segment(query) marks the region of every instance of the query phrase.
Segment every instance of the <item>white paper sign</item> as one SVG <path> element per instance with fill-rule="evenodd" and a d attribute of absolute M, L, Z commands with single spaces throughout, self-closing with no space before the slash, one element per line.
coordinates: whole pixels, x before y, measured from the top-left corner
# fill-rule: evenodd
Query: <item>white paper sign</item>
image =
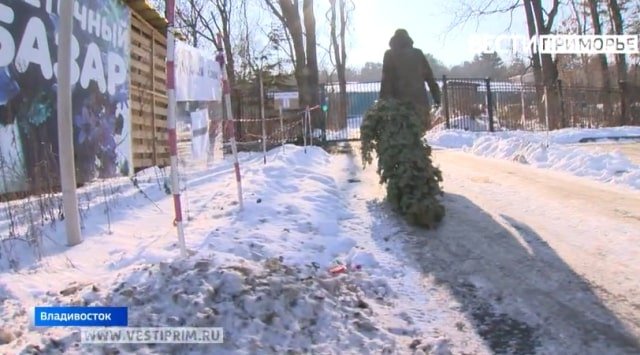
<path fill-rule="evenodd" d="M 219 63 L 215 61 L 215 56 L 213 52 L 210 54 L 179 41 L 176 41 L 176 45 L 175 52 L 176 56 L 175 69 L 175 79 L 176 101 L 221 101 L 221 72 Z"/>

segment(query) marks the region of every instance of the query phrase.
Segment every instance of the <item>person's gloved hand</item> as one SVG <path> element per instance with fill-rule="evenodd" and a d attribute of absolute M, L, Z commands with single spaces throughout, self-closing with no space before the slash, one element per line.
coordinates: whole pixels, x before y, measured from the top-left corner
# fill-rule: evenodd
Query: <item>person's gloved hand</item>
<path fill-rule="evenodd" d="M 440 108 L 441 104 L 440 98 L 438 97 L 436 98 L 434 98 L 434 103 L 433 105 L 435 109 L 436 109 Z"/>

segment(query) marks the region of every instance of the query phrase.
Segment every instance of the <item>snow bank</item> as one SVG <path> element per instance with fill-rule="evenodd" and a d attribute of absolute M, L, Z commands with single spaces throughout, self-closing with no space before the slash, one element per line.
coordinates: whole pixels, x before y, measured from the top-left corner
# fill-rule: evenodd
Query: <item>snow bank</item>
<path fill-rule="evenodd" d="M 546 132 L 505 131 L 492 133 L 484 132 L 472 132 L 460 130 L 445 130 L 428 132 L 425 136 L 425 141 L 434 148 L 461 149 L 481 156 L 511 160 L 541 168 L 546 168 L 570 173 L 577 176 L 585 177 L 604 182 L 625 185 L 633 188 L 640 189 L 640 166 L 636 165 L 620 152 L 607 152 L 603 150 L 586 149 L 568 145 L 578 143 L 585 138 L 604 139 L 614 137 L 634 137 L 640 135 L 640 127 L 617 127 L 597 129 L 565 129 L 549 132 L 548 137 Z M 546 147 L 547 139 L 551 145 Z"/>
<path fill-rule="evenodd" d="M 51 305 L 81 305 L 94 306 L 129 305 L 129 325 L 136 327 L 172 326 L 207 327 L 224 327 L 225 344 L 197 345 L 165 344 L 153 346 L 126 344 L 96 346 L 81 343 L 78 330 L 63 331 L 56 329 L 41 336 L 30 338 L 20 351 L 53 350 L 73 354 L 134 353 L 157 354 L 184 353 L 198 354 L 285 353 L 292 351 L 319 353 L 353 352 L 364 353 L 392 353 L 397 348 L 393 337 L 376 324 L 373 311 L 360 288 L 366 285 L 357 274 L 344 275 L 335 278 L 326 276 L 309 274 L 302 270 L 285 266 L 277 260 L 267 260 L 261 264 L 239 260 L 222 262 L 212 255 L 207 259 L 180 261 L 140 266 L 105 289 L 92 284 L 78 285 L 67 289 L 66 296 L 52 293 L 43 298 L 42 302 Z M 26 333 L 26 310 L 21 310 L 22 322 L 19 332 Z M 380 298 L 389 297 L 385 289 Z"/>
<path fill-rule="evenodd" d="M 564 144 L 569 144 L 580 143 L 581 139 L 590 138 L 603 140 L 614 137 L 635 137 L 640 136 L 640 127 L 632 126 L 625 127 L 617 127 L 594 129 L 585 129 L 569 128 L 545 132 L 511 131 L 501 131 L 492 133 L 488 132 L 475 132 L 459 129 L 452 129 L 448 130 L 444 129 L 430 130 L 424 137 L 427 142 L 434 147 L 451 148 L 460 148 L 472 146 L 475 141 L 481 137 L 489 135 L 504 138 L 520 138 L 532 140 L 541 140 L 549 138 L 549 143 Z"/>
<path fill-rule="evenodd" d="M 519 138 L 512 138 L 502 139 L 495 137 L 486 136 L 478 139 L 470 149 L 472 153 L 482 156 L 512 160 L 541 168 L 546 168 L 570 173 L 577 176 L 586 177 L 599 181 L 630 186 L 640 190 L 640 166 L 634 164 L 623 154 L 619 152 L 609 152 L 588 150 L 575 147 L 569 147 L 561 145 L 551 145 L 547 148 L 544 142 Z"/>
<path fill-rule="evenodd" d="M 378 312 L 395 298 L 384 277 L 373 272 L 378 264 L 375 255 L 356 248 L 356 241 L 341 230 L 340 221 L 350 216 L 334 173 L 336 168 L 329 154 L 318 147 L 287 146 L 269 151 L 265 165 L 261 154 L 245 153 L 240 155 L 245 209 L 238 210 L 233 165 L 229 160 L 210 168 L 188 168 L 183 173 L 183 213 L 186 219 L 185 237 L 191 258 L 179 261 L 173 217 L 173 200 L 165 191 L 166 171 L 150 169 L 136 176 L 136 186 L 128 179 L 109 181 L 118 189 L 109 190 L 109 210 L 101 195 L 104 184 L 100 183 L 84 188 L 89 201 L 83 213 L 83 243 L 72 248 L 65 247 L 64 223 L 43 226 L 43 242 L 37 253 L 28 245 L 12 250 L 17 264 L 0 269 L 0 353 L 62 352 L 83 354 L 94 353 L 167 353 L 188 352 L 208 354 L 213 353 L 285 353 L 289 350 L 324 353 L 376 353 L 395 352 L 400 339 L 405 342 L 412 330 L 393 331 L 375 321 Z M 92 347 L 78 345 L 78 330 L 63 328 L 32 328 L 32 307 L 45 305 L 95 305 L 128 306 L 131 326 L 221 326 L 225 332 L 225 344 L 207 347 L 163 346 L 139 348 L 122 345 L 115 347 Z M 331 277 L 327 271 L 337 261 L 347 264 L 350 272 Z M 8 223 L 2 222 L 0 234 L 6 234 Z M 408 325 L 399 318 L 394 324 Z"/>

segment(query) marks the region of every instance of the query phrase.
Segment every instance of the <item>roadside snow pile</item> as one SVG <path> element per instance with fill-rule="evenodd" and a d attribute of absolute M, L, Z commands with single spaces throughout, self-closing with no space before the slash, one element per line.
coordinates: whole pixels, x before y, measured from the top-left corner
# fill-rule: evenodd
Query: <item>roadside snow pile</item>
<path fill-rule="evenodd" d="M 559 144 L 569 144 L 578 143 L 584 139 L 592 139 L 603 140 L 605 141 L 609 139 L 621 137 L 640 137 L 640 127 L 636 126 L 625 126 L 621 127 L 611 127 L 595 129 L 570 129 L 572 128 L 558 130 L 550 132 L 551 142 Z"/>
<path fill-rule="evenodd" d="M 188 353 L 192 354 L 285 353 L 289 351 L 308 353 L 328 353 L 349 352 L 382 354 L 395 352 L 397 346 L 393 336 L 376 324 L 370 302 L 380 303 L 393 295 L 386 283 L 370 283 L 362 273 L 343 274 L 337 277 L 323 276 L 283 265 L 278 259 L 271 259 L 259 264 L 241 260 L 221 262 L 209 259 L 181 261 L 138 266 L 134 272 L 125 277 L 121 277 L 104 291 L 92 284 L 67 288 L 64 296 L 51 293 L 41 299 L 43 304 L 98 306 L 129 305 L 129 327 L 173 326 L 178 327 L 224 327 L 224 344 L 191 345 L 181 344 L 144 345 L 130 344 L 93 345 L 80 343 L 80 333 L 74 329 L 56 329 L 43 337 L 25 342 L 19 351 L 30 353 L 36 351 L 87 354 L 141 353 L 152 354 Z M 28 330 L 23 326 L 20 332 Z"/>
<path fill-rule="evenodd" d="M 481 136 L 481 133 L 454 129 L 447 130 L 443 129 L 441 130 L 432 130 L 428 132 L 423 139 L 428 144 L 433 148 L 441 148 L 458 149 L 466 147 L 471 147 L 476 139 Z"/>
<path fill-rule="evenodd" d="M 541 168 L 546 168 L 570 173 L 577 176 L 592 178 L 598 181 L 615 183 L 630 186 L 640 190 L 640 166 L 635 165 L 623 154 L 619 152 L 609 152 L 588 150 L 575 147 L 568 147 L 560 145 L 551 145 L 547 148 L 544 141 L 527 140 L 522 138 L 514 138 L 500 139 L 496 137 L 485 136 L 478 139 L 470 150 L 472 153 L 482 156 L 511 160 Z"/>
<path fill-rule="evenodd" d="M 476 132 L 460 129 L 435 129 L 430 131 L 425 135 L 424 139 L 433 147 L 456 149 L 467 147 L 472 147 L 477 140 L 486 136 L 491 136 L 504 139 L 515 138 L 520 138 L 533 141 L 542 141 L 547 139 L 547 132 L 509 131 L 497 131 L 492 133 L 487 130 L 480 132 Z M 607 140 L 607 138 L 630 137 L 636 137 L 640 136 L 640 127 L 632 126 L 627 126 L 623 127 L 617 127 L 594 129 L 585 129 L 569 128 L 551 131 L 548 135 L 550 144 L 572 144 L 579 143 L 584 139 L 590 139 Z"/>
<path fill-rule="evenodd" d="M 484 133 L 471 132 L 456 130 L 448 130 L 436 132 L 430 132 L 424 137 L 427 143 L 435 147 L 454 149 L 460 149 L 480 156 L 510 160 L 540 168 L 546 168 L 570 173 L 574 175 L 593 179 L 598 181 L 629 186 L 636 189 L 640 189 L 640 167 L 629 160 L 627 156 L 620 152 L 609 152 L 602 150 L 586 149 L 576 146 L 568 146 L 579 142 L 582 138 L 605 137 L 633 137 L 640 134 L 640 127 L 619 127 L 603 129 L 566 129 L 549 132 L 550 147 L 546 147 L 547 137 L 546 133 L 513 131 L 506 132 Z"/>

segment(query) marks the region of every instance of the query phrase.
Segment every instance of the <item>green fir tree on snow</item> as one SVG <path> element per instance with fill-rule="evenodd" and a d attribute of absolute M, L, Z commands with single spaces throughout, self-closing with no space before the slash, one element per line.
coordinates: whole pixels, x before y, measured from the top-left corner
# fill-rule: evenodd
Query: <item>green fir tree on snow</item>
<path fill-rule="evenodd" d="M 366 112 L 361 128 L 361 152 L 364 165 L 372 164 L 374 151 L 377 156 L 378 166 L 377 170 L 381 184 L 386 184 L 387 200 L 396 211 L 403 216 L 411 224 L 429 228 L 435 228 L 445 215 L 445 209 L 440 199 L 443 194 L 440 184 L 443 180 L 441 171 L 433 165 L 431 158 L 431 148 L 423 142 L 422 137 L 425 130 L 425 122 L 416 111 L 410 102 L 391 100 L 380 100 Z"/>

